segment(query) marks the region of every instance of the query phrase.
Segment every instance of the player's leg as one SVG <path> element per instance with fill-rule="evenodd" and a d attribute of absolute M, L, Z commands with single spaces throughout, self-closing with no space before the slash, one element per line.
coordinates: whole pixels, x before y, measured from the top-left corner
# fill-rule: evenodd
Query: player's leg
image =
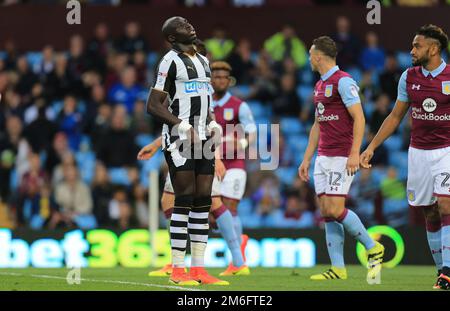
<path fill-rule="evenodd" d="M 241 248 L 242 255 L 245 263 L 246 260 L 245 255 L 245 250 L 248 240 L 248 236 L 243 233 L 243 228 L 242 223 L 237 211 L 238 205 L 244 194 L 246 185 L 247 176 L 246 171 L 242 169 L 235 168 L 227 170 L 223 180 L 221 184 L 221 190 L 222 200 L 224 204 L 230 211 L 233 216 L 233 223 Z"/>
<path fill-rule="evenodd" d="M 440 275 L 442 267 L 442 252 L 441 247 L 442 243 L 441 236 L 441 221 L 439 212 L 436 206 L 436 197 L 433 195 L 435 182 L 432 171 L 432 166 L 429 157 L 430 152 L 426 150 L 421 150 L 410 147 L 408 154 L 408 168 L 407 191 L 407 197 L 409 205 L 413 208 L 422 208 L 424 213 L 426 224 L 427 238 L 430 250 L 437 269 L 437 275 Z M 433 287 L 438 286 L 436 281 Z"/>
<path fill-rule="evenodd" d="M 312 275 L 310 278 L 314 280 L 347 279 L 347 275 L 344 263 L 344 253 L 343 248 L 345 236 L 343 226 L 333 218 L 325 218 L 325 231 L 327 248 L 331 263 L 331 268 L 323 273 Z M 316 193 L 319 198 L 319 204 L 320 210 L 326 209 L 324 208 L 325 202 L 324 196 L 326 191 L 327 181 L 327 176 L 325 172 L 322 168 L 322 163 L 327 161 L 326 157 L 318 156 L 315 162 L 314 169 L 314 185 Z"/>
<path fill-rule="evenodd" d="M 209 221 L 208 217 L 211 206 L 211 192 L 213 179 L 214 175 L 212 163 L 207 163 L 211 160 L 201 159 L 203 160 L 196 160 L 196 172 L 198 173 L 195 178 L 196 188 L 193 207 L 189 215 L 189 233 L 191 244 L 191 256 L 192 260 L 190 273 L 193 278 L 202 284 L 217 285 L 229 285 L 228 281 L 223 281 L 208 274 L 204 267 L 204 256 L 208 238 L 209 230 Z"/>
<path fill-rule="evenodd" d="M 170 221 L 173 209 L 175 197 L 173 191 L 171 184 L 170 185 L 170 189 L 165 185 L 163 193 L 161 199 L 161 204 L 165 217 L 168 221 Z M 156 277 L 160 277 L 169 276 L 172 272 L 172 263 L 169 263 L 160 269 L 152 271 L 148 273 L 148 276 Z M 168 225 L 167 227 L 170 237 L 170 225 Z"/>
<path fill-rule="evenodd" d="M 439 209 L 441 216 L 441 232 L 442 254 L 442 268 L 441 273 L 438 280 L 438 285 L 440 289 L 450 290 L 450 195 L 448 196 L 438 196 L 438 203 Z"/>
<path fill-rule="evenodd" d="M 220 183 L 215 176 L 213 183 L 212 198 L 212 202 L 211 213 L 215 220 L 217 224 L 219 230 L 227 245 L 231 252 L 232 258 L 232 267 L 236 267 L 240 268 L 244 266 L 244 261 L 241 253 L 239 241 L 233 225 L 233 217 L 227 207 L 223 203 L 219 194 L 213 189 L 220 187 Z M 229 275 L 225 274 L 221 273 L 221 275 Z M 231 276 L 237 273 L 232 273 Z"/>

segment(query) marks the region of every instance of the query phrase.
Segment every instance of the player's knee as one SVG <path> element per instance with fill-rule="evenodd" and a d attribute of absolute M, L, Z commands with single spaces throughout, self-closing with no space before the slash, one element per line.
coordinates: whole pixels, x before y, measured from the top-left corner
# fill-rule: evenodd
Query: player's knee
<path fill-rule="evenodd" d="M 237 215 L 237 210 L 238 202 L 233 200 L 225 199 L 223 201 L 225 206 L 227 207 L 232 215 L 235 216 Z"/>
<path fill-rule="evenodd" d="M 327 204 L 323 204 L 320 209 L 321 213 L 322 217 L 337 219 L 342 215 L 344 208 L 337 204 L 332 204 L 334 203 L 330 202 Z"/>
<path fill-rule="evenodd" d="M 192 207 L 194 202 L 194 197 L 191 195 L 176 195 L 174 205 L 177 207 Z"/>

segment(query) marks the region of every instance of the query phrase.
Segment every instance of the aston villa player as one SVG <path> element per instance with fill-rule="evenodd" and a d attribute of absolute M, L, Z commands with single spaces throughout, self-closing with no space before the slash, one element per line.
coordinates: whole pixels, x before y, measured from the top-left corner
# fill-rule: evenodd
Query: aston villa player
<path fill-rule="evenodd" d="M 395 106 L 390 114 L 385 120 L 375 137 L 361 156 L 361 165 L 366 168 L 370 167 L 369 162 L 373 155 L 375 149 L 385 141 L 397 128 L 411 106 L 412 121 L 411 137 L 408 158 L 408 170 L 407 195 L 410 206 L 423 209 L 425 217 L 428 242 L 438 271 L 438 279 L 433 288 L 450 290 L 450 67 L 441 59 L 441 53 L 448 45 L 448 38 L 442 29 L 434 25 L 425 25 L 418 30 L 413 40 L 411 53 L 413 66 L 405 71 L 401 76 L 398 87 L 398 96 Z"/>

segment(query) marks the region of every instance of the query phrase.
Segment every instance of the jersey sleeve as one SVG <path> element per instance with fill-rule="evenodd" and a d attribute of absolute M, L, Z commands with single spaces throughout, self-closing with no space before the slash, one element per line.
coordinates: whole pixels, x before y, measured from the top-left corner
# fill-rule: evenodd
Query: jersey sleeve
<path fill-rule="evenodd" d="M 175 62 L 171 59 L 169 59 L 163 58 L 160 63 L 158 67 L 157 72 L 155 83 L 153 87 L 155 89 L 163 91 L 168 92 L 171 86 L 174 82 L 176 77 L 176 67 Z"/>
<path fill-rule="evenodd" d="M 349 107 L 353 105 L 361 102 L 359 95 L 359 88 L 357 84 L 352 78 L 348 77 L 344 77 L 339 80 L 338 85 L 338 91 L 342 99 L 342 100 L 346 107 Z"/>
<path fill-rule="evenodd" d="M 398 87 L 398 91 L 397 100 L 400 101 L 404 102 L 408 102 L 410 101 L 409 98 L 407 91 L 406 81 L 407 77 L 407 71 L 409 70 L 405 70 L 402 74 L 399 80 Z"/>
<path fill-rule="evenodd" d="M 253 133 L 257 130 L 255 122 L 251 111 L 247 103 L 246 102 L 242 102 L 239 108 L 239 120 L 240 122 L 244 127 L 246 133 Z"/>

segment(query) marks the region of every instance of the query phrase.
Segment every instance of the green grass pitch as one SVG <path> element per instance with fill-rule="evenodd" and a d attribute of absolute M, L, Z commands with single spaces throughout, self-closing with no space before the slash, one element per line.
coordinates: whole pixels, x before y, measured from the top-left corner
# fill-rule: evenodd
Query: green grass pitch
<path fill-rule="evenodd" d="M 310 274 L 323 272 L 329 266 L 319 265 L 312 268 L 252 268 L 250 276 L 238 276 L 222 278 L 230 281 L 230 286 L 206 286 L 180 287 L 168 284 L 168 278 L 162 277 L 148 277 L 147 272 L 151 269 L 133 268 L 81 268 L 81 284 L 68 285 L 66 278 L 69 269 L 40 269 L 36 268 L 20 269 L 0 269 L 0 291 L 95 291 L 99 290 L 106 291 L 165 291 L 198 290 L 273 291 L 356 291 L 378 290 L 389 291 L 429 291 L 436 280 L 435 268 L 431 266 L 401 266 L 391 269 L 382 269 L 381 284 L 377 285 L 369 285 L 366 281 L 366 269 L 361 266 L 348 266 L 348 279 L 344 281 L 340 280 L 332 281 L 309 281 Z M 208 269 L 216 277 L 223 269 Z"/>

